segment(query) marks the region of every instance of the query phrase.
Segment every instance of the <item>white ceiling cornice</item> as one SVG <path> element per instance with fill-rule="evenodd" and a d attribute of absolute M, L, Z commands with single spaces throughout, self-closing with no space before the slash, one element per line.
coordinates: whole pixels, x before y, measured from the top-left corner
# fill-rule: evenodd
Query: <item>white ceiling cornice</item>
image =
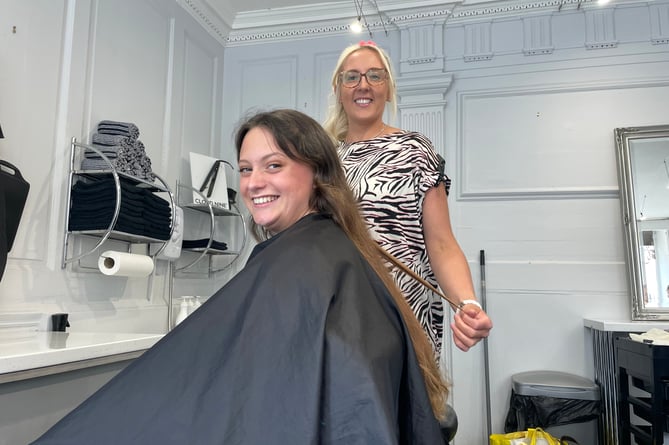
<path fill-rule="evenodd" d="M 294 7 L 276 8 L 269 10 L 242 12 L 238 13 L 233 23 L 233 31 L 244 31 L 261 29 L 266 31 L 273 27 L 288 25 L 301 25 L 319 23 L 334 20 L 349 23 L 358 17 L 354 6 L 350 0 L 345 0 Z M 373 7 L 371 2 L 363 2 L 363 13 L 368 22 L 379 21 L 379 12 L 383 15 L 405 14 L 409 12 L 419 13 L 428 11 L 452 9 L 455 4 L 460 4 L 463 0 L 457 0 L 449 2 L 434 0 L 421 0 L 409 2 L 405 0 L 377 0 L 379 10 Z M 388 20 L 388 16 L 383 18 Z"/>
<path fill-rule="evenodd" d="M 308 7 L 278 8 L 269 13 L 265 11 L 238 14 L 231 32 L 227 40 L 227 47 L 266 41 L 275 41 L 289 39 L 310 38 L 316 36 L 350 33 L 349 24 L 358 17 L 350 1 L 317 4 Z M 364 8 L 363 12 L 370 30 L 374 33 L 383 32 L 384 28 L 390 29 L 402 22 L 413 20 L 446 19 L 456 4 L 442 1 L 428 0 L 411 2 L 411 7 L 407 8 L 406 0 L 378 0 L 379 11 L 368 6 Z"/>
<path fill-rule="evenodd" d="M 193 16 L 201 25 L 205 29 L 217 40 L 225 46 L 231 28 L 231 24 L 226 22 L 222 17 L 203 0 L 176 0 L 178 4 Z M 226 17 L 229 17 L 233 14 L 229 13 Z"/>
<path fill-rule="evenodd" d="M 224 22 L 218 14 L 205 4 L 205 0 L 176 0 L 192 13 L 220 41 L 227 46 L 236 46 L 264 42 L 301 39 L 331 35 L 339 35 L 349 32 L 349 25 L 358 16 L 350 0 L 319 3 L 304 6 L 276 8 L 237 13 L 231 25 Z M 447 20 L 451 23 L 461 23 L 487 21 L 535 13 L 557 13 L 563 11 L 599 7 L 596 0 L 497 0 L 493 1 L 461 0 L 450 2 L 431 0 L 420 0 L 409 2 L 405 0 L 377 0 L 379 11 L 371 6 L 372 2 L 365 2 L 363 12 L 372 33 L 383 32 L 384 29 L 395 29 L 418 22 Z M 642 3 L 647 0 L 622 0 L 614 3 Z M 225 29 L 230 30 L 226 35 Z"/>

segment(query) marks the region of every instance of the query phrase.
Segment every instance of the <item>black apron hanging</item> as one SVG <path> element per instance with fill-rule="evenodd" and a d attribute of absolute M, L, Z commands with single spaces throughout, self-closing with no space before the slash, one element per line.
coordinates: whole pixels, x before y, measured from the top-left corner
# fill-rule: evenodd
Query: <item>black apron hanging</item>
<path fill-rule="evenodd" d="M 13 165 L 3 160 L 0 160 L 0 280 L 2 279 L 7 259 L 7 254 L 11 251 L 21 217 L 27 197 L 30 185 L 23 178 L 19 170 Z"/>

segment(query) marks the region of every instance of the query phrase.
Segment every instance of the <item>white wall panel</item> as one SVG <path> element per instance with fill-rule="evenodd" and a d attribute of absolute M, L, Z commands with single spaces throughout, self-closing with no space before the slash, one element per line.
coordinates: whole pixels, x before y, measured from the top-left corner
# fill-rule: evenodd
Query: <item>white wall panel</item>
<path fill-rule="evenodd" d="M 188 153 L 192 151 L 217 156 L 216 152 L 214 127 L 219 109 L 219 97 L 217 93 L 220 89 L 218 82 L 218 74 L 220 61 L 216 55 L 187 35 L 185 43 L 185 52 L 184 64 L 180 68 L 184 70 L 183 93 L 182 132 L 182 157 L 188 160 Z"/>
<path fill-rule="evenodd" d="M 0 140 L 0 158 L 16 166 L 31 187 L 24 211 L 24 216 L 9 257 L 14 260 L 27 260 L 23 267 L 28 267 L 32 264 L 43 264 L 47 256 L 48 231 L 44 229 L 50 225 L 50 209 L 54 198 L 51 177 L 55 156 L 52 143 L 56 127 L 53 117 L 58 104 L 58 74 L 61 68 L 61 39 L 63 35 L 66 11 L 63 2 L 40 1 L 36 2 L 15 2 L 10 5 L 3 5 L 0 15 L 0 59 L 2 63 L 0 70 L 0 120 L 5 138 Z M 7 267 L 19 267 L 11 259 Z"/>
<path fill-rule="evenodd" d="M 291 108 L 297 108 L 297 72 L 298 56 L 284 56 L 283 57 L 267 58 L 246 61 L 241 64 L 240 92 L 242 98 L 241 107 L 238 111 L 242 115 L 246 114 L 249 109 L 265 110 L 284 107 Z"/>
<path fill-rule="evenodd" d="M 624 263 L 622 219 L 620 215 L 620 206 L 617 196 L 606 199 L 539 199 L 476 201 L 456 204 L 463 214 L 455 222 L 458 237 L 469 258 L 476 258 L 480 249 L 489 250 L 494 260 L 532 263 L 545 261 L 584 263 Z M 527 278 L 523 275 L 518 275 L 516 279 L 520 286 Z M 563 287 L 571 284 L 570 280 L 557 282 Z M 449 199 L 451 205 L 456 205 L 453 198 Z"/>
<path fill-rule="evenodd" d="M 552 14 L 551 19 L 551 31 L 555 48 L 563 51 L 570 48 L 583 48 L 585 35 L 585 16 L 582 11 L 565 9 L 565 10 Z"/>
<path fill-rule="evenodd" d="M 158 166 L 162 164 L 162 143 L 169 66 L 170 46 L 170 17 L 165 10 L 157 9 L 151 2 L 143 1 L 122 0 L 118 2 L 100 1 L 96 3 L 93 32 L 91 39 L 94 43 L 90 60 L 90 131 L 94 132 L 98 121 L 105 119 L 134 122 L 140 129 L 140 139 L 145 145 L 149 158 Z"/>
<path fill-rule="evenodd" d="M 310 110 L 306 110 L 309 114 L 320 122 L 324 122 L 327 116 L 328 108 L 330 104 L 329 99 L 334 101 L 334 97 L 330 98 L 330 94 L 332 90 L 331 82 L 332 74 L 339 56 L 339 51 L 331 51 L 313 55 L 314 59 L 312 71 L 314 74 L 313 78 L 315 79 L 312 96 L 313 100 L 313 104 Z"/>
<path fill-rule="evenodd" d="M 651 85 L 646 87 L 638 85 L 627 87 L 620 85 L 609 88 L 592 87 L 575 89 L 567 86 L 559 88 L 504 90 L 468 93 L 460 91 L 459 96 L 461 130 L 459 151 L 462 162 L 460 171 L 461 197 L 524 196 L 542 194 L 546 196 L 591 193 L 616 190 L 617 181 L 612 132 L 614 123 L 659 123 L 663 114 L 663 102 L 669 99 L 669 85 Z M 638 109 L 644 109 L 643 118 L 638 113 Z"/>

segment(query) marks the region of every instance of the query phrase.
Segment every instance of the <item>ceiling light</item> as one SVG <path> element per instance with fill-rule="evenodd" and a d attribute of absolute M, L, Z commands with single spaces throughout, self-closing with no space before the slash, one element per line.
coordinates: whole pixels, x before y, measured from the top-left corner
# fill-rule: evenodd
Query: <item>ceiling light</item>
<path fill-rule="evenodd" d="M 363 0 L 354 0 L 354 5 L 356 10 L 357 20 L 352 23 L 349 27 L 353 33 L 361 33 L 365 28 L 368 30 L 371 40 L 373 38 L 372 33 L 363 11 L 363 5 L 362 7 Z"/>
<path fill-rule="evenodd" d="M 357 34 L 362 32 L 363 30 L 363 25 L 360 19 L 360 17 L 358 17 L 349 27 L 352 32 Z"/>

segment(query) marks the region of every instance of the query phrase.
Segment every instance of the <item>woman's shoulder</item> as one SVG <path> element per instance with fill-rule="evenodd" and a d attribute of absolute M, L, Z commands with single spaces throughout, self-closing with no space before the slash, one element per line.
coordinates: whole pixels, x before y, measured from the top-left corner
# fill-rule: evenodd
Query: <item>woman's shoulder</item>
<path fill-rule="evenodd" d="M 387 135 L 390 137 L 394 137 L 398 140 L 407 141 L 412 141 L 418 144 L 432 147 L 432 141 L 425 135 L 417 131 L 410 131 L 398 129 L 394 132 Z"/>
<path fill-rule="evenodd" d="M 431 140 L 422 133 L 415 131 L 410 131 L 400 130 L 387 136 L 390 143 L 400 148 L 405 152 L 410 152 L 415 154 L 420 153 L 423 157 L 433 158 L 437 155 L 436 150 Z"/>
<path fill-rule="evenodd" d="M 257 246 L 255 257 L 262 261 L 278 257 L 282 259 L 274 266 L 281 267 L 294 267 L 299 264 L 308 267 L 315 265 L 322 266 L 336 256 L 344 256 L 350 254 L 353 245 L 342 229 L 328 216 L 320 214 L 313 214 L 304 217 L 288 229 Z"/>

